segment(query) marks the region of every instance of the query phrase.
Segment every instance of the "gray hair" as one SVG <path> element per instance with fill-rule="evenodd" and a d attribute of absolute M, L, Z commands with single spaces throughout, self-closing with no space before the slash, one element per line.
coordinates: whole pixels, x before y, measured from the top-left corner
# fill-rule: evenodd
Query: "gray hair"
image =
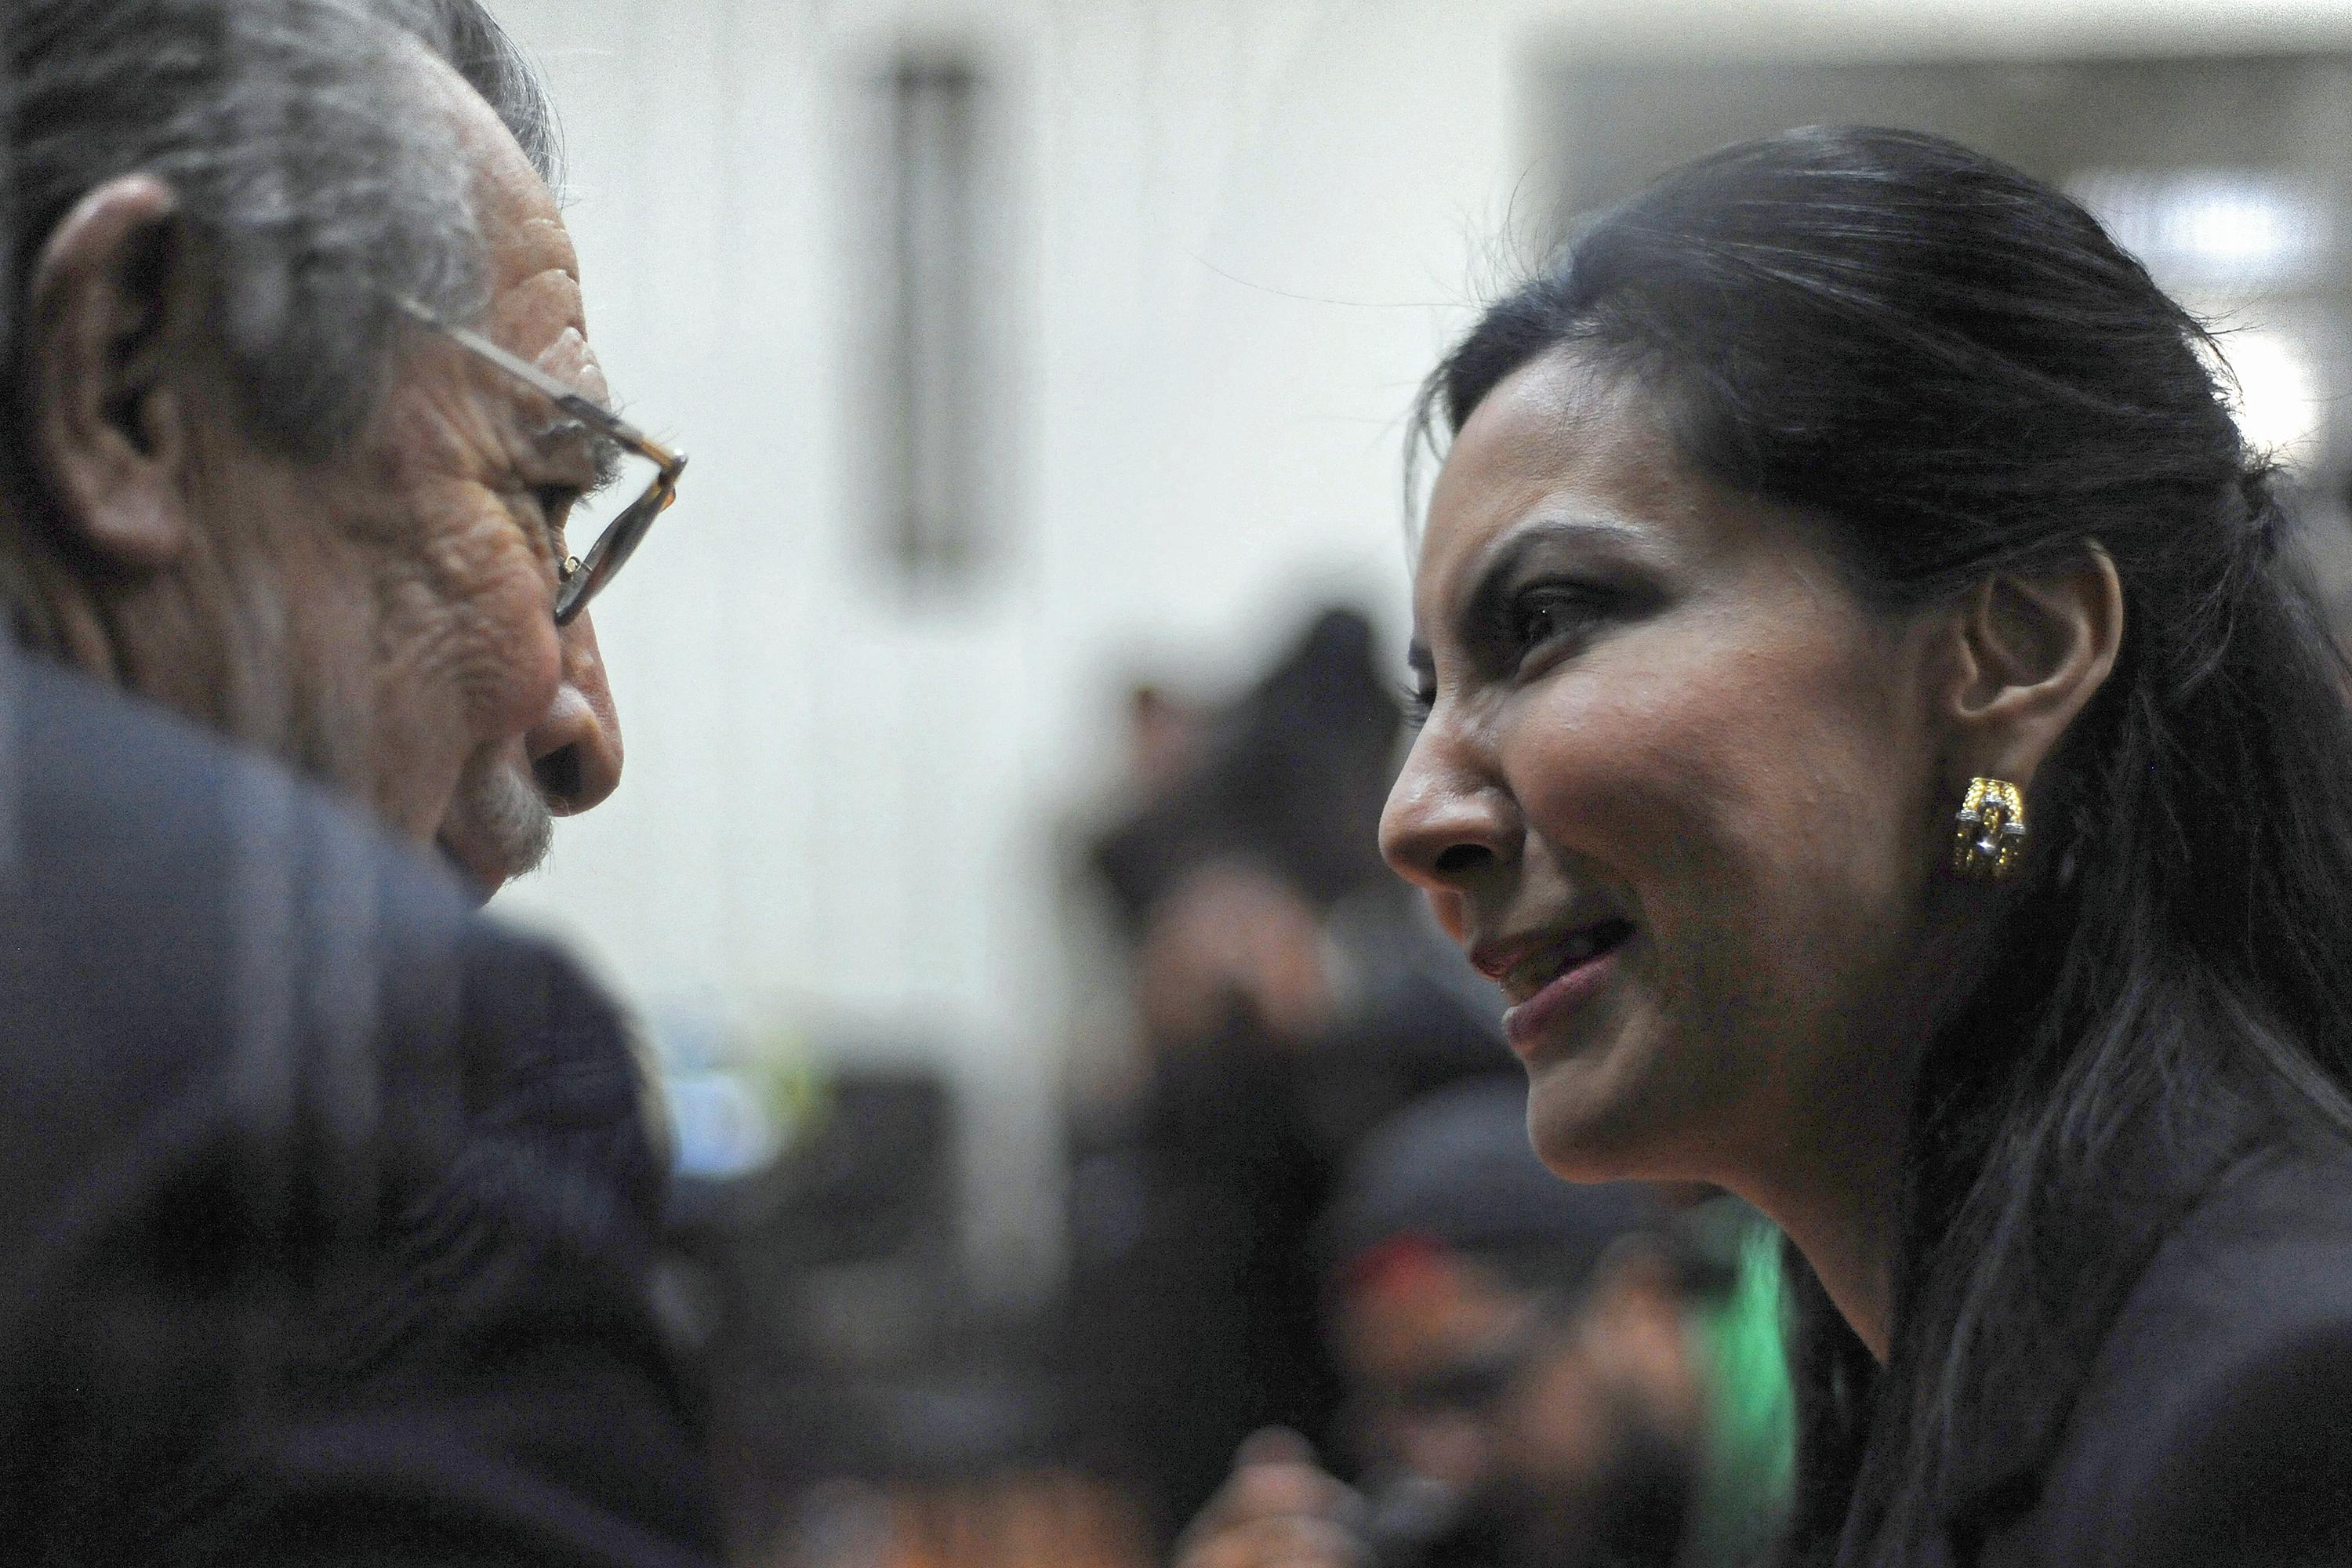
<path fill-rule="evenodd" d="M 498 112 L 539 171 L 553 182 L 557 152 L 551 110 L 531 69 L 478 0 L 0 0 L 0 357 L 14 363 L 14 330 L 39 248 L 83 196 L 111 179 L 145 171 L 173 187 L 207 259 L 215 322 L 252 433 L 291 458 L 313 461 L 332 456 L 365 424 L 390 379 L 402 325 L 393 300 L 404 296 L 460 319 L 478 306 L 483 261 L 467 170 L 445 116 L 421 111 L 421 79 L 401 40 L 412 39 L 452 66 Z M 20 409 L 0 406 L 0 441 L 22 420 Z"/>

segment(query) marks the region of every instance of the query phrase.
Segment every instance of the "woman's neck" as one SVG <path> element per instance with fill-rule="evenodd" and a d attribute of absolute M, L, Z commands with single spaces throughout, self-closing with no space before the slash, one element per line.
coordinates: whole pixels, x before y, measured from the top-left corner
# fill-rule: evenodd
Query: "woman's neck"
<path fill-rule="evenodd" d="M 1811 1266 L 1832 1301 L 1876 1361 L 1884 1364 L 1888 1358 L 1893 1331 L 1895 1264 L 1900 1241 L 1901 1154 L 1899 1145 L 1873 1159 L 1855 1161 L 1851 1174 L 1857 1179 L 1810 1184 L 1793 1192 L 1759 1195 L 1751 1199 L 1780 1226 Z"/>
<path fill-rule="evenodd" d="M 1782 1130 L 1759 1167 L 1751 1201 L 1776 1221 L 1805 1256 L 1840 1313 L 1882 1365 L 1887 1360 L 1895 1331 L 1896 1268 L 1905 1243 L 1906 1174 L 1912 1159 L 1913 1100 L 1931 1039 L 1953 1025 L 1987 970 L 1996 926 L 1989 910 L 1972 910 L 1945 925 L 1929 947 L 1937 960 L 1914 968 L 1915 989 L 1901 986 L 1871 1022 L 1854 1027 L 1843 1050 L 1824 1055 L 1828 1067 L 1784 1109 Z"/>

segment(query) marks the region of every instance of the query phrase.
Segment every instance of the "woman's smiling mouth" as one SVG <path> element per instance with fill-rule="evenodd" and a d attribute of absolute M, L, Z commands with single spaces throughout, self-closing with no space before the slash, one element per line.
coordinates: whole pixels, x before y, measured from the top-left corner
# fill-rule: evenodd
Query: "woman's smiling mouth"
<path fill-rule="evenodd" d="M 1580 927 L 1561 937 L 1536 943 L 1483 944 L 1472 955 L 1474 964 L 1499 983 L 1514 1005 L 1504 1016 L 1505 1032 L 1514 1051 L 1526 1058 L 1550 1028 L 1592 995 L 1612 970 L 1614 954 L 1636 931 L 1630 921 L 1612 918 Z"/>

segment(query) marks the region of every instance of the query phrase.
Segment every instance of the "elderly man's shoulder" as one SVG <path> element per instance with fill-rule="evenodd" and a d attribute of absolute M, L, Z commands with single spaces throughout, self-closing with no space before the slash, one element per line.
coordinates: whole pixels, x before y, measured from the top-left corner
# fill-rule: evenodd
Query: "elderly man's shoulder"
<path fill-rule="evenodd" d="M 255 752 L 227 745 L 170 714 L 63 670 L 0 652 L 0 989 L 10 1004 L 0 1026 L 16 1043 L 0 1068 L 22 1089 L 54 1077 L 92 1095 L 74 1124 L 91 1135 L 108 1106 L 136 1115 L 147 1086 L 208 1077 L 251 1118 L 398 1116 L 420 1108 L 378 1103 L 385 1085 L 338 1079 L 341 1072 L 436 1079 L 472 1105 L 522 1087 L 518 1079 L 560 1063 L 574 1094 L 604 1068 L 600 1115 L 633 1117 L 638 1104 L 634 1068 L 609 1005 L 552 949 L 477 916 L 457 878 L 345 805 Z"/>
<path fill-rule="evenodd" d="M 204 912 L 188 892 L 238 891 L 258 903 L 317 873 L 345 869 L 386 881 L 404 915 L 413 921 L 449 923 L 462 915 L 467 905 L 455 880 L 391 842 L 356 809 L 308 784 L 255 750 L 237 747 L 168 710 L 0 643 L 0 863 L 18 900 L 45 898 L 157 928 L 188 923 Z"/>
<path fill-rule="evenodd" d="M 396 1539 L 425 1558 L 492 1549 L 587 1562 L 698 1563 L 716 1549 L 692 1407 L 659 1340 L 646 1282 L 660 1184 L 634 1061 L 610 1005 L 553 951 L 478 917 L 454 879 L 286 773 L 86 681 L 0 652 L 0 1533 L 57 1545 L 72 1561 L 272 1561 L 293 1545 L 370 1552 Z"/>

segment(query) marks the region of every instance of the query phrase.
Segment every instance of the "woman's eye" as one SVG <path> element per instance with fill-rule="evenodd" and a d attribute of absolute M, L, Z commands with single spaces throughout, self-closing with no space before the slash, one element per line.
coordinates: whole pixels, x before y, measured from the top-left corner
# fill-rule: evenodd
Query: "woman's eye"
<path fill-rule="evenodd" d="M 1414 730 L 1426 724 L 1434 707 L 1436 692 L 1433 681 L 1416 676 L 1403 684 L 1399 695 L 1406 723 Z"/>
<path fill-rule="evenodd" d="M 1510 642 L 1514 652 L 1521 657 L 1563 639 L 1588 634 L 1607 606 L 1605 594 L 1587 586 L 1554 584 L 1535 587 L 1520 595 L 1513 603 L 1510 616 Z"/>

